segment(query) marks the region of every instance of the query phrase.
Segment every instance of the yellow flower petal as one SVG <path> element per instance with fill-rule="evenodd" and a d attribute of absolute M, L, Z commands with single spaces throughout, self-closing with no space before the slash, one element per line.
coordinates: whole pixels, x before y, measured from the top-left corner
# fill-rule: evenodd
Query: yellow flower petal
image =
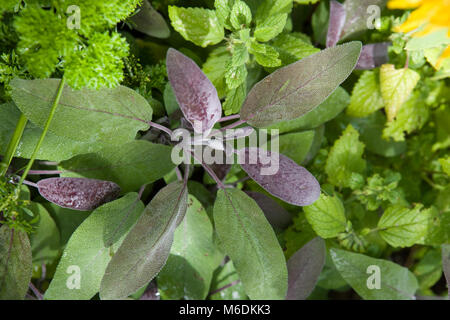
<path fill-rule="evenodd" d="M 422 4 L 425 1 L 423 0 L 390 0 L 387 5 L 388 9 L 408 9 L 415 8 Z"/>

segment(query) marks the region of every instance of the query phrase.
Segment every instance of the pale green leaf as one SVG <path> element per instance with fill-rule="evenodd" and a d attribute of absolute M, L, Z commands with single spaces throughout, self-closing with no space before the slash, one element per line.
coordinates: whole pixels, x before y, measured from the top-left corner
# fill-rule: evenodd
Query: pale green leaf
<path fill-rule="evenodd" d="M 262 44 L 252 40 L 249 50 L 249 52 L 253 54 L 256 60 L 261 66 L 268 67 L 275 67 L 281 65 L 281 60 L 278 58 L 279 56 L 278 52 L 271 46 L 267 44 Z"/>
<path fill-rule="evenodd" d="M 274 38 L 283 31 L 283 29 L 286 23 L 287 18 L 287 14 L 279 14 L 268 17 L 256 26 L 254 33 L 255 39 L 262 42 L 266 42 Z"/>
<path fill-rule="evenodd" d="M 217 90 L 219 98 L 223 98 L 225 96 L 228 89 L 225 80 L 225 73 L 227 72 L 227 68 L 231 62 L 231 55 L 225 47 L 220 47 L 213 50 L 208 57 L 206 61 L 203 65 L 203 71 L 209 79 L 213 84 Z"/>
<path fill-rule="evenodd" d="M 285 33 L 287 34 L 282 34 L 275 38 L 271 44 L 279 54 L 279 58 L 280 58 L 282 62 L 282 66 L 288 65 L 313 54 L 321 50 L 312 46 L 308 39 L 305 39 L 304 35 L 300 33 Z"/>
<path fill-rule="evenodd" d="M 381 94 L 379 82 L 379 76 L 377 71 L 364 71 L 358 80 L 353 89 L 349 105 L 346 111 L 349 116 L 356 117 L 365 117 L 380 109 L 384 107 L 384 103 Z"/>
<path fill-rule="evenodd" d="M 225 80 L 228 88 L 231 90 L 235 89 L 241 85 L 245 80 L 248 74 L 246 66 L 243 64 L 244 65 L 236 66 L 229 66 L 225 74 Z"/>
<path fill-rule="evenodd" d="M 242 28 L 242 27 L 249 26 L 252 20 L 252 14 L 250 9 L 247 4 L 243 1 L 239 0 L 235 0 L 235 2 L 232 8 L 230 15 L 230 22 L 234 29 L 238 30 Z"/>
<path fill-rule="evenodd" d="M 247 91 L 246 88 L 246 82 L 245 80 L 242 84 L 235 89 L 228 91 L 226 98 L 222 106 L 226 115 L 234 114 L 239 112 L 241 107 L 245 100 Z"/>

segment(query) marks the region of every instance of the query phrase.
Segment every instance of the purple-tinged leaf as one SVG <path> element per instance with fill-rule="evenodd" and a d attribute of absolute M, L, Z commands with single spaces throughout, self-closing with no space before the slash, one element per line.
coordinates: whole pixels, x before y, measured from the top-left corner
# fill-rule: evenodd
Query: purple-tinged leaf
<path fill-rule="evenodd" d="M 446 279 L 449 297 L 450 299 L 450 244 L 443 244 L 442 247 L 442 263 L 444 274 Z"/>
<path fill-rule="evenodd" d="M 168 38 L 170 35 L 170 30 L 161 14 L 154 9 L 148 0 L 144 0 L 140 7 L 140 11 L 129 19 L 135 24 L 134 28 L 139 31 L 153 37 L 162 38 Z"/>
<path fill-rule="evenodd" d="M 340 38 L 341 33 L 345 23 L 346 17 L 346 13 L 344 5 L 343 5 L 335 0 L 330 0 L 330 13 L 328 30 L 326 42 L 326 47 L 332 47 L 336 45 Z"/>
<path fill-rule="evenodd" d="M 252 198 L 253 198 L 258 205 L 262 210 L 266 218 L 275 230 L 276 229 L 283 230 L 289 226 L 292 221 L 292 217 L 291 214 L 274 200 L 268 196 L 264 194 L 258 192 L 252 191 L 244 191 Z"/>
<path fill-rule="evenodd" d="M 317 180 L 312 174 L 289 158 L 281 154 L 253 147 L 239 150 L 239 162 L 244 171 L 256 182 L 268 192 L 288 203 L 299 206 L 305 206 L 313 203 L 320 197 L 320 186 Z"/>
<path fill-rule="evenodd" d="M 194 131 L 198 133 L 209 132 L 216 122 L 220 119 L 222 110 L 221 104 L 215 87 L 193 60 L 187 57 L 175 49 L 170 48 L 167 53 L 167 57 L 166 61 L 168 77 L 179 105 L 185 117 L 194 127 Z"/>
<path fill-rule="evenodd" d="M 380 66 L 383 64 L 387 63 L 389 59 L 388 54 L 388 48 L 391 44 L 388 42 L 380 42 L 382 43 L 377 43 L 365 45 L 362 48 L 361 54 L 355 69 L 364 70 L 372 69 Z"/>
<path fill-rule="evenodd" d="M 351 42 L 328 48 L 275 71 L 256 84 L 249 93 L 241 109 L 241 120 L 247 121 L 250 125 L 260 128 L 265 127 L 281 121 L 295 119 L 309 112 L 326 100 L 331 93 L 350 75 L 358 60 L 362 46 L 360 42 Z"/>
<path fill-rule="evenodd" d="M 86 211 L 93 210 L 105 203 L 116 199 L 120 193 L 120 187 L 116 184 L 112 182 L 93 179 L 79 178 L 69 178 L 62 177 L 60 178 L 50 178 L 41 180 L 37 183 L 39 192 L 44 198 L 51 202 L 56 204 L 61 207 L 75 210 Z"/>
<path fill-rule="evenodd" d="M 291 256 L 287 263 L 288 271 L 288 290 L 286 300 L 305 300 L 313 290 L 316 284 L 325 262 L 326 256 L 326 248 L 324 240 L 320 237 L 316 237 L 310 241 L 299 250 Z"/>

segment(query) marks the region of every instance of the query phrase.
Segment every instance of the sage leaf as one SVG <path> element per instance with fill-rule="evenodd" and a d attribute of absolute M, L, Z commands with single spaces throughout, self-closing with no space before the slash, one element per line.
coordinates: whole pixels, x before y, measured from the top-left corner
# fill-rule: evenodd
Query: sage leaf
<path fill-rule="evenodd" d="M 199 133 L 208 132 L 219 119 L 222 111 L 221 104 L 214 86 L 193 60 L 187 57 L 175 49 L 169 48 L 166 61 L 168 77 L 175 94 L 178 103 L 185 117 L 193 126 L 195 131 Z"/>
<path fill-rule="evenodd" d="M 285 299 L 287 287 L 287 270 L 284 255 L 273 230 L 255 201 L 248 196 L 243 191 L 236 189 L 220 189 L 217 194 L 217 198 L 214 207 L 214 221 L 221 247 L 232 260 L 247 295 L 252 299 Z"/>
<path fill-rule="evenodd" d="M 134 140 L 139 130 L 145 130 L 149 128 L 146 122 L 152 120 L 152 110 L 145 98 L 130 88 L 119 86 L 113 89 L 105 88 L 97 90 L 89 89 L 74 90 L 66 85 L 63 90 L 59 104 L 48 131 L 57 135 L 77 141 L 108 144 L 119 144 Z M 60 79 L 44 79 L 26 80 L 15 78 L 11 82 L 13 100 L 22 113 L 32 122 L 41 128 L 45 126 L 53 101 Z"/>
<path fill-rule="evenodd" d="M 346 13 L 344 5 L 340 3 L 335 0 L 330 0 L 330 15 L 327 36 L 326 43 L 326 47 L 331 47 L 335 46 L 338 42 L 340 38 L 341 33 L 345 23 L 346 17 Z"/>
<path fill-rule="evenodd" d="M 362 48 L 361 54 L 355 69 L 362 70 L 368 69 L 372 69 L 380 66 L 383 64 L 387 63 L 389 59 L 388 54 L 388 48 L 391 44 L 388 42 L 380 42 L 382 43 L 377 43 L 365 45 Z"/>
<path fill-rule="evenodd" d="M 120 187 L 113 182 L 90 179 L 61 177 L 63 178 L 49 178 L 41 180 L 37 183 L 39 192 L 45 199 L 62 207 L 77 210 L 85 211 L 92 210 L 107 202 L 111 201 L 118 197 L 120 192 Z"/>
<path fill-rule="evenodd" d="M 325 263 L 326 255 L 326 248 L 324 240 L 319 237 L 316 237 L 305 245 L 293 255 L 290 258 L 287 263 L 288 273 L 288 289 L 286 299 L 289 300 L 305 300 L 312 292 L 318 280 L 320 274 Z"/>
<path fill-rule="evenodd" d="M 156 181 L 174 169 L 175 165 L 171 159 L 171 147 L 160 144 L 156 144 L 143 140 L 136 140 L 120 145 L 109 146 L 99 150 L 95 153 L 81 154 L 60 163 L 58 167 L 61 171 L 61 176 L 66 177 L 81 177 L 111 181 L 117 183 L 121 188 L 124 193 L 137 190 L 141 186 Z"/>
<path fill-rule="evenodd" d="M 276 201 L 265 194 L 254 191 L 245 191 L 245 193 L 251 197 L 258 205 L 264 213 L 265 217 L 271 225 L 276 231 L 283 230 L 292 223 L 292 217 L 290 213 L 276 202 Z"/>
<path fill-rule="evenodd" d="M 312 174 L 289 158 L 281 154 L 252 147 L 240 150 L 240 157 L 239 162 L 243 170 L 256 182 L 268 192 L 288 203 L 300 206 L 310 205 L 320 197 L 320 186 L 318 182 Z M 261 155 L 267 156 L 271 161 L 268 163 L 263 163 Z"/>
<path fill-rule="evenodd" d="M 202 300 L 206 298 L 209 290 L 214 270 L 217 268 L 223 259 L 223 255 L 219 253 L 215 246 L 213 239 L 213 228 L 210 220 L 204 208 L 197 199 L 189 195 L 186 215 L 175 231 L 173 244 L 167 261 L 157 278 L 158 288 L 162 299 L 173 299 Z"/>
<path fill-rule="evenodd" d="M 104 300 L 125 298 L 149 283 L 160 271 L 166 262 L 172 245 L 175 229 L 185 215 L 187 207 L 187 188 L 180 182 L 174 182 L 160 190 L 145 209 L 142 215 L 128 234 L 108 265 L 100 286 L 100 297 Z"/>
<path fill-rule="evenodd" d="M 85 300 L 90 299 L 99 291 L 101 280 L 112 255 L 119 247 L 128 232 L 135 223 L 144 210 L 144 205 L 139 199 L 137 193 L 130 193 L 119 199 L 106 204 L 98 208 L 89 215 L 75 231 L 67 244 L 50 285 L 45 294 L 45 299 L 56 300 Z"/>
<path fill-rule="evenodd" d="M 5 225 L 0 226 L 0 300 L 23 300 L 28 290 L 28 286 L 31 280 L 32 272 L 32 256 L 30 244 L 27 234 L 23 231 L 12 229 Z"/>
<path fill-rule="evenodd" d="M 170 35 L 170 30 L 161 14 L 154 9 L 151 4 L 149 0 L 144 0 L 139 8 L 138 12 L 129 19 L 135 24 L 134 27 L 137 30 L 150 36 L 160 38 L 168 38 Z"/>
<path fill-rule="evenodd" d="M 355 66 L 360 54 L 361 42 L 352 42 L 323 50 L 277 70 L 256 84 L 249 93 L 240 112 L 241 118 L 256 127 L 264 127 L 285 120 L 297 118 L 311 111 L 321 103 L 348 77 Z"/>
<path fill-rule="evenodd" d="M 232 261 L 230 259 L 223 267 L 219 267 L 215 272 L 212 281 L 211 288 L 211 292 L 208 299 L 213 300 L 247 300 L 248 298 L 234 266 Z"/>
<path fill-rule="evenodd" d="M 406 268 L 387 260 L 377 259 L 361 254 L 349 252 L 344 250 L 332 248 L 329 252 L 338 271 L 345 280 L 363 299 L 370 300 L 409 300 L 414 299 L 414 295 L 419 286 L 416 277 Z"/>

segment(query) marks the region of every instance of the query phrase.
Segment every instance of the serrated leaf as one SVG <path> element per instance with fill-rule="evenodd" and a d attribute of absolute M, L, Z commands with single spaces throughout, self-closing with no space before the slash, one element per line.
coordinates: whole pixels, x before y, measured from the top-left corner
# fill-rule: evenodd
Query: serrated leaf
<path fill-rule="evenodd" d="M 331 238 L 335 237 L 340 233 L 345 231 L 347 222 L 344 207 L 340 199 L 336 196 L 328 196 L 322 193 L 319 198 L 314 204 L 304 207 L 305 216 L 315 232 L 322 238 Z"/>
<path fill-rule="evenodd" d="M 275 200 L 265 194 L 253 191 L 245 191 L 245 193 L 251 197 L 258 205 L 264 213 L 265 216 L 268 221 L 275 230 L 284 230 L 292 221 L 292 217 L 290 213 L 276 202 Z"/>
<path fill-rule="evenodd" d="M 282 121 L 267 127 L 267 129 L 278 129 L 280 134 L 283 133 L 292 131 L 313 129 L 334 118 L 349 104 L 350 98 L 349 94 L 342 87 L 338 87 L 325 101 L 315 108 L 301 117 L 291 120 Z"/>
<path fill-rule="evenodd" d="M 326 49 L 276 71 L 265 78 L 255 85 L 250 92 L 241 110 L 241 119 L 245 120 L 250 124 L 257 127 L 262 127 L 285 120 L 289 120 L 300 117 L 315 108 L 327 98 L 350 74 L 356 64 L 361 48 L 361 44 L 357 42 L 351 42 L 346 44 Z"/>
<path fill-rule="evenodd" d="M 330 0 L 330 15 L 326 43 L 326 47 L 331 47 L 335 46 L 338 42 L 340 38 L 346 19 L 346 11 L 344 5 L 340 3 L 335 0 Z"/>
<path fill-rule="evenodd" d="M 364 71 L 361 75 L 354 87 L 352 93 L 349 106 L 346 111 L 349 116 L 356 117 L 365 117 L 380 109 L 384 107 L 384 102 L 381 93 L 379 82 L 379 75 L 378 71 Z"/>
<path fill-rule="evenodd" d="M 258 7 L 257 12 L 255 19 L 257 24 L 261 23 L 266 19 L 275 15 L 280 14 L 287 14 L 291 12 L 293 4 L 293 0 L 264 0 L 260 2 Z"/>
<path fill-rule="evenodd" d="M 92 143 L 113 144 L 124 143 L 135 139 L 138 130 L 146 130 L 150 127 L 144 122 L 152 120 L 152 110 L 146 100 L 132 89 L 123 86 L 119 86 L 113 89 L 105 88 L 97 90 L 86 89 L 74 90 L 65 85 L 59 103 L 49 129 L 50 132 L 73 140 Z M 42 129 L 45 125 L 60 79 L 47 79 L 25 80 L 15 78 L 11 83 L 13 89 L 12 97 L 16 105 L 29 120 Z"/>
<path fill-rule="evenodd" d="M 412 37 L 407 43 L 404 50 L 413 51 L 417 51 L 424 50 L 450 44 L 450 39 L 447 35 L 447 30 L 442 29 L 420 37 Z"/>
<path fill-rule="evenodd" d="M 148 0 L 144 0 L 139 8 L 140 10 L 137 14 L 133 15 L 130 19 L 135 25 L 135 29 L 150 36 L 161 38 L 168 38 L 170 35 L 170 30 L 167 25 L 162 15 L 153 8 L 151 4 Z"/>
<path fill-rule="evenodd" d="M 203 47 L 216 44 L 222 41 L 224 37 L 224 30 L 214 10 L 199 8 L 188 8 L 172 6 L 168 6 L 168 12 L 171 23 L 175 30 L 180 33 L 183 37 L 185 39 L 192 42 L 197 45 Z"/>
<path fill-rule="evenodd" d="M 282 62 L 282 66 L 288 65 L 313 54 L 320 51 L 320 49 L 316 48 L 302 38 L 302 34 L 298 33 L 288 33 L 282 34 L 276 37 L 271 44 L 274 49 L 279 53 L 279 57 Z"/>
<path fill-rule="evenodd" d="M 246 45 L 242 43 L 238 43 L 233 46 L 232 51 L 232 60 L 231 64 L 233 67 L 237 67 L 247 63 L 247 62 L 249 58 L 249 54 Z"/>
<path fill-rule="evenodd" d="M 33 261 L 34 264 L 51 263 L 58 257 L 60 246 L 60 233 L 55 222 L 43 205 L 32 201 L 30 209 L 39 219 L 35 227 L 34 232 L 30 234 L 30 239 Z"/>
<path fill-rule="evenodd" d="M 142 140 L 137 140 L 125 144 L 106 147 L 94 153 L 82 154 L 76 156 L 59 164 L 59 168 L 63 177 L 81 177 L 111 181 L 117 183 L 121 188 L 122 192 L 134 191 L 143 185 L 153 182 L 161 178 L 172 170 L 175 166 L 171 159 L 171 147 L 165 145 L 152 143 Z"/>
<path fill-rule="evenodd" d="M 30 244 L 27 234 L 23 231 L 10 229 L 7 225 L 2 225 L 0 228 L 0 300 L 23 300 L 28 290 L 28 286 L 31 280 L 32 272 L 32 256 Z"/>
<path fill-rule="evenodd" d="M 174 49 L 170 48 L 167 53 L 166 63 L 167 67 L 168 77 L 173 89 L 179 105 L 185 117 L 193 126 L 195 131 L 199 133 L 208 132 L 221 116 L 221 104 L 214 86 L 193 60 Z"/>
<path fill-rule="evenodd" d="M 325 263 L 326 253 L 326 249 L 325 242 L 319 236 L 310 241 L 294 254 L 290 258 L 287 263 L 289 284 L 286 299 L 289 300 L 305 300 L 310 295 L 314 288 Z"/>
<path fill-rule="evenodd" d="M 215 12 L 217 17 L 223 26 L 230 30 L 234 29 L 233 28 L 229 19 L 231 11 L 232 8 L 235 1 L 236 0 L 215 0 L 214 2 Z"/>
<path fill-rule="evenodd" d="M 338 140 L 336 140 L 329 153 L 326 163 L 325 170 L 328 176 L 328 181 L 332 184 L 339 187 L 350 187 L 353 173 L 363 174 L 366 167 L 366 162 L 362 157 L 365 145 L 359 141 L 359 133 L 349 124 Z"/>
<path fill-rule="evenodd" d="M 388 48 L 391 44 L 388 42 L 380 42 L 382 43 L 377 43 L 365 45 L 362 48 L 361 54 L 355 69 L 360 70 L 372 69 L 380 66 L 383 64 L 387 63 L 389 59 L 388 54 Z"/>
<path fill-rule="evenodd" d="M 304 168 L 300 166 L 284 155 L 262 149 L 252 147 L 239 150 L 239 162 L 243 170 L 256 182 L 268 192 L 288 203 L 299 206 L 303 206 L 311 204 L 319 198 L 320 194 L 320 186 L 315 177 Z"/>
<path fill-rule="evenodd" d="M 176 227 L 185 215 L 187 206 L 187 188 L 180 182 L 174 182 L 160 190 L 145 209 L 144 212 L 129 233 L 109 263 L 101 283 L 100 296 L 102 300 L 115 299 L 122 299 L 132 294 L 150 282 L 159 272 L 166 262 L 170 252 Z"/>
<path fill-rule="evenodd" d="M 214 207 L 214 223 L 222 248 L 230 257 L 234 264 L 248 296 L 252 299 L 284 299 L 287 288 L 287 271 L 285 259 L 282 250 L 270 225 L 265 218 L 263 213 L 254 200 L 238 189 L 219 189 Z"/>
<path fill-rule="evenodd" d="M 239 86 L 245 82 L 248 73 L 245 64 L 241 64 L 243 65 L 235 66 L 229 66 L 225 74 L 225 80 L 228 88 L 231 90 L 238 88 Z"/>
<path fill-rule="evenodd" d="M 242 105 L 245 100 L 247 91 L 246 88 L 246 81 L 244 81 L 241 85 L 234 89 L 228 92 L 225 100 L 222 107 L 223 107 L 226 116 L 227 115 L 234 114 L 239 112 Z"/>
<path fill-rule="evenodd" d="M 257 40 L 261 42 L 266 42 L 274 38 L 283 31 L 285 24 L 286 26 L 287 14 L 279 14 L 271 16 L 267 18 L 257 25 L 254 32 L 254 35 Z"/>
<path fill-rule="evenodd" d="M 388 121 L 392 121 L 396 116 L 402 106 L 408 99 L 421 76 L 414 70 L 404 68 L 402 69 L 395 69 L 395 66 L 391 64 L 386 64 L 381 66 L 380 71 L 380 86 L 381 92 L 385 105 Z"/>
<path fill-rule="evenodd" d="M 383 131 L 383 137 L 386 139 L 391 138 L 395 141 L 405 141 L 405 133 L 410 133 L 421 128 L 425 124 L 429 117 L 429 108 L 421 97 L 420 95 L 420 91 L 415 91 L 410 97 L 401 107 L 396 116 L 391 122 L 387 122 L 386 127 Z"/>
<path fill-rule="evenodd" d="M 330 253 L 334 263 L 340 274 L 345 280 L 363 299 L 370 300 L 408 300 L 415 299 L 414 295 L 419 286 L 416 278 L 408 269 L 401 266 L 390 261 L 372 258 L 362 254 L 354 253 L 338 249 L 331 249 Z M 380 280 L 380 285 L 379 289 L 369 289 L 368 283 L 373 286 L 376 281 L 371 278 L 376 277 L 378 273 Z"/>
<path fill-rule="evenodd" d="M 418 243 L 423 243 L 428 232 L 431 221 L 432 215 L 431 209 L 426 209 L 422 210 L 423 206 L 421 205 L 417 205 L 412 209 L 398 205 L 394 205 L 387 208 L 378 223 L 379 233 L 384 240 L 394 247 L 408 247 Z"/>
<path fill-rule="evenodd" d="M 255 41 L 252 41 L 248 51 L 253 54 L 256 60 L 261 66 L 268 67 L 275 67 L 281 65 L 281 60 L 278 58 L 279 56 L 278 52 L 271 46 L 267 44 L 262 44 Z"/>
<path fill-rule="evenodd" d="M 63 177 L 57 178 L 49 178 L 40 180 L 37 184 L 39 192 L 45 199 L 62 207 L 75 210 L 86 211 L 92 210 L 107 202 L 114 200 L 120 195 L 120 187 L 112 182 L 93 179 L 77 178 Z"/>
<path fill-rule="evenodd" d="M 167 262 L 157 277 L 158 289 L 163 299 L 169 299 L 201 300 L 205 299 L 208 293 L 214 271 L 219 265 L 223 257 L 217 250 L 213 241 L 213 228 L 210 220 L 205 210 L 197 199 L 189 194 L 187 211 L 185 217 L 175 231 L 173 244 Z"/>
<path fill-rule="evenodd" d="M 112 255 L 119 247 L 127 233 L 138 219 L 144 209 L 144 205 L 139 199 L 137 193 L 129 193 L 123 197 L 100 207 L 84 220 L 71 236 L 62 256 L 50 285 L 45 294 L 45 299 L 56 300 L 83 300 L 90 299 L 99 291 L 101 280 Z M 80 278 L 76 279 L 78 274 Z"/>
<path fill-rule="evenodd" d="M 235 2 L 231 10 L 230 17 L 230 22 L 234 29 L 238 30 L 242 28 L 244 26 L 249 26 L 252 20 L 252 14 L 250 9 L 246 3 L 240 0 L 235 0 Z"/>

